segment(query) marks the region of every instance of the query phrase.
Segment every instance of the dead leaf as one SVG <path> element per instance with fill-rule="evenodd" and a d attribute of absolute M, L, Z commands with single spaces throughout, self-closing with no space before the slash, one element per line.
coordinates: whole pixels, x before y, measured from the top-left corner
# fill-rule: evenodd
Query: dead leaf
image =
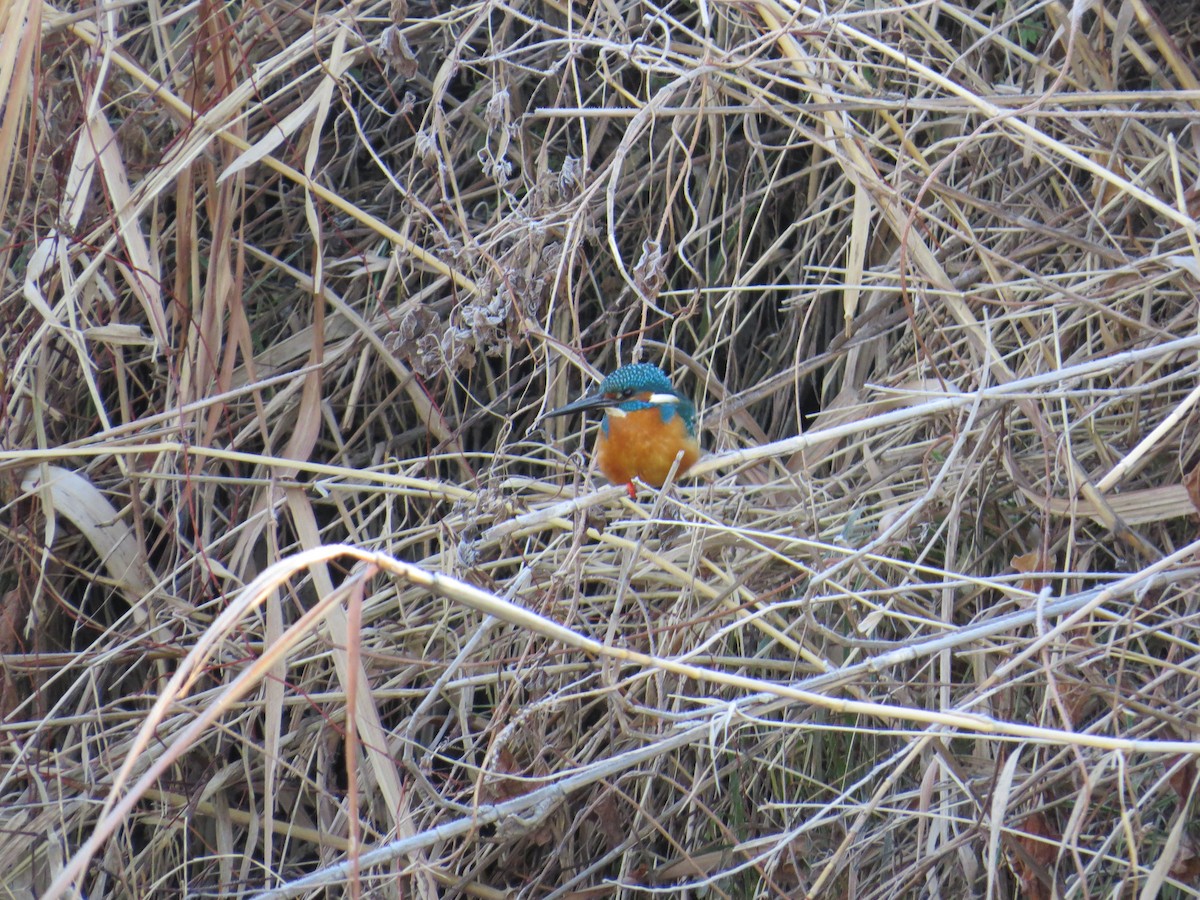
<path fill-rule="evenodd" d="M 1186 802 L 1191 792 L 1196 776 L 1196 766 L 1194 760 L 1190 760 L 1184 765 L 1179 767 L 1170 775 L 1168 780 L 1170 785 L 1181 801 Z"/>
<path fill-rule="evenodd" d="M 1057 853 L 1054 843 L 1062 837 L 1042 813 L 1035 813 L 1029 816 L 1018 825 L 1015 841 L 1025 854 L 1011 854 L 1013 869 L 1019 880 L 1020 897 L 1030 900 L 1050 900 L 1053 891 L 1039 876 L 1035 866 L 1049 871 L 1053 866 Z"/>
<path fill-rule="evenodd" d="M 1188 472 L 1184 478 L 1184 483 L 1188 496 L 1196 510 L 1200 512 L 1200 465 L 1197 465 Z"/>
<path fill-rule="evenodd" d="M 1178 851 L 1172 863 L 1170 870 L 1171 877 L 1194 886 L 1200 882 L 1200 859 L 1195 842 L 1185 833 L 1182 837 Z"/>
<path fill-rule="evenodd" d="M 61 466 L 34 466 L 26 471 L 21 483 L 21 490 L 41 497 L 46 518 L 45 543 L 52 547 L 56 534 L 55 520 L 60 516 L 75 526 L 92 546 L 119 589 L 125 595 L 140 622 L 146 617 L 140 602 L 152 591 L 155 580 L 136 537 L 104 495 L 86 478 Z"/>
<path fill-rule="evenodd" d="M 1019 574 L 1026 575 L 1037 572 L 1046 573 L 1050 568 L 1050 563 L 1042 554 L 1040 550 L 1036 550 L 1012 557 L 1010 563 Z M 1035 594 L 1040 592 L 1047 582 L 1043 576 L 1036 578 L 1024 578 L 1019 583 L 1019 587 L 1023 590 Z"/>

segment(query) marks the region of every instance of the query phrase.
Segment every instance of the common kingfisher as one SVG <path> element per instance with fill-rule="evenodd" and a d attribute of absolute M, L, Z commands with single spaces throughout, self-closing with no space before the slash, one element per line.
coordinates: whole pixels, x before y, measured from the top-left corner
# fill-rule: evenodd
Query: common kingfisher
<path fill-rule="evenodd" d="M 696 411 L 692 401 L 675 389 L 665 373 L 654 364 L 629 364 L 621 367 L 604 379 L 595 391 L 573 402 L 544 414 L 543 419 L 594 409 L 603 409 L 605 413 L 596 447 L 598 466 L 607 479 L 616 484 L 626 483 L 630 498 L 637 498 L 633 480 L 636 476 L 652 486 L 662 487 L 678 455 L 682 451 L 677 473 L 683 474 L 696 462 L 701 452 L 696 436 Z"/>

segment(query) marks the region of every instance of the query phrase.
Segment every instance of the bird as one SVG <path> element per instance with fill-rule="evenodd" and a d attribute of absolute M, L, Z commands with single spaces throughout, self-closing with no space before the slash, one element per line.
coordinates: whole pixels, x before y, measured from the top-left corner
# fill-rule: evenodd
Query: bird
<path fill-rule="evenodd" d="M 593 392 L 543 415 L 542 420 L 582 411 L 602 409 L 605 413 L 595 451 L 599 468 L 606 478 L 614 484 L 626 484 L 630 499 L 636 499 L 635 477 L 657 488 L 663 485 L 677 457 L 682 453 L 676 474 L 685 473 L 701 455 L 696 433 L 696 410 L 691 400 L 675 389 L 666 374 L 656 364 L 626 364 L 607 376 Z"/>

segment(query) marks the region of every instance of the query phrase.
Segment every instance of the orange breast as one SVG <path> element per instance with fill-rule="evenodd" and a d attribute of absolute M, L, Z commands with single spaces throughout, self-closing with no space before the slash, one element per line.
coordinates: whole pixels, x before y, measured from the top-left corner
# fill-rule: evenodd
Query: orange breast
<path fill-rule="evenodd" d="M 665 481 L 677 454 L 682 450 L 684 454 L 676 474 L 685 473 L 701 455 L 697 441 L 688 435 L 683 419 L 678 413 L 664 423 L 659 409 L 651 408 L 632 412 L 623 416 L 607 414 L 608 434 L 601 432 L 596 449 L 599 468 L 612 483 L 626 483 L 637 477 L 654 486 L 661 486 Z"/>

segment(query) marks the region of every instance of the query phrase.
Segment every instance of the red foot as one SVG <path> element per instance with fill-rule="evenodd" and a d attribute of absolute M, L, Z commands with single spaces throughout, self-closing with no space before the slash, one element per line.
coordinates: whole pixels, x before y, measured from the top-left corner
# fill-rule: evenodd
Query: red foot
<path fill-rule="evenodd" d="M 629 496 L 631 500 L 636 500 L 637 496 L 636 487 L 632 481 L 627 483 L 627 491 Z"/>

